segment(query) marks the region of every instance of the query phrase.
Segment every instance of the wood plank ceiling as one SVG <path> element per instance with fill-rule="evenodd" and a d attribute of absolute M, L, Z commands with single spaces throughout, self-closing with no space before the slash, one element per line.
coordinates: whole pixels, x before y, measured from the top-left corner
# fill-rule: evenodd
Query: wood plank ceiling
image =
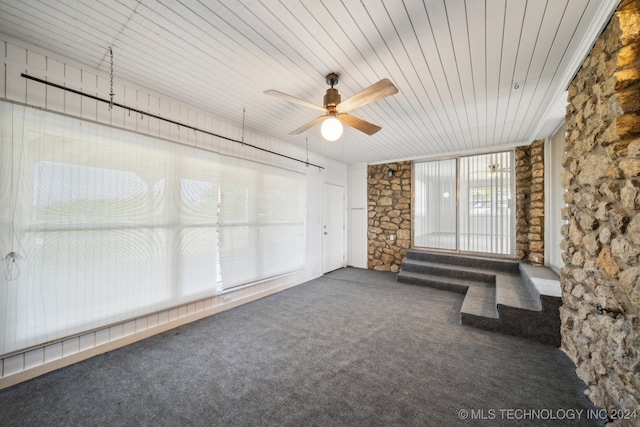
<path fill-rule="evenodd" d="M 564 115 L 565 88 L 617 5 L 618 0 L 314 0 L 40 0 L 0 0 L 0 32 L 108 74 L 110 46 L 114 50 L 114 79 L 125 81 L 206 111 L 240 126 L 245 108 L 246 130 L 304 147 L 306 137 L 311 150 L 349 164 L 425 157 L 446 153 L 481 150 L 548 137 L 560 124 Z M 318 115 L 314 110 L 262 94 L 271 88 L 320 105 L 327 87 L 324 76 L 331 71 L 340 74 L 339 90 L 343 100 L 386 76 L 400 89 L 397 95 L 352 111 L 353 115 L 382 126 L 382 130 L 371 137 L 349 128 L 340 140 L 330 143 L 321 139 L 318 126 L 296 137 L 287 134 Z"/>

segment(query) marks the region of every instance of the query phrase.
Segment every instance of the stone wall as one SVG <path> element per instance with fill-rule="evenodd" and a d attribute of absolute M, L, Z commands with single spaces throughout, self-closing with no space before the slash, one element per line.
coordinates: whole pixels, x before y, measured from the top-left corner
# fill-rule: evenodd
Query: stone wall
<path fill-rule="evenodd" d="M 568 222 L 562 229 L 563 240 L 561 245 L 565 266 L 561 271 L 563 302 L 561 309 L 562 349 L 577 366 L 576 373 L 589 387 L 587 394 L 594 403 L 610 411 L 621 409 L 637 410 L 640 417 L 640 59 L 640 0 L 623 0 L 618 10 L 598 40 L 568 89 L 569 96 L 565 126 L 567 136 L 563 161 L 562 185 L 566 188 L 565 200 L 569 206 L 563 210 L 563 216 Z M 621 421 L 619 425 L 637 425 L 638 419 L 631 422 Z"/>
<path fill-rule="evenodd" d="M 406 250 L 411 247 L 411 162 L 402 162 L 368 166 L 368 268 L 381 271 L 399 272 L 402 261 L 406 255 Z M 388 177 L 388 170 L 393 170 L 393 177 Z"/>
<path fill-rule="evenodd" d="M 535 265 L 544 265 L 544 259 L 544 140 L 538 140 L 529 145 L 515 148 L 516 170 L 516 259 L 529 262 Z"/>

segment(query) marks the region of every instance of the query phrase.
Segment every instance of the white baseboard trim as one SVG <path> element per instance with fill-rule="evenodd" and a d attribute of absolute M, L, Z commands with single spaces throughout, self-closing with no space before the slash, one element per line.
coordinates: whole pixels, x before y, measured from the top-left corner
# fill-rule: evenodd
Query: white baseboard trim
<path fill-rule="evenodd" d="M 285 276 L 251 286 L 231 291 L 224 294 L 200 300 L 134 319 L 81 335 L 51 343 L 0 359 L 0 390 L 67 366 L 139 341 L 158 334 L 268 296 L 313 279 L 305 276 L 303 270 L 292 276 Z"/>

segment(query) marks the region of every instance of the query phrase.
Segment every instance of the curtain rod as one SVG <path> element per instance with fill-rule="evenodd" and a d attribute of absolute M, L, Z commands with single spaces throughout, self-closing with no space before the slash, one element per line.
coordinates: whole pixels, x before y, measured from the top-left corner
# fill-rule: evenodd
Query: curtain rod
<path fill-rule="evenodd" d="M 316 167 L 321 170 L 325 167 L 318 165 L 283 154 L 235 139 L 218 134 L 205 130 L 167 118 L 153 114 L 115 102 L 76 90 L 54 83 L 22 73 L 21 77 L 76 94 L 98 101 L 144 115 L 183 127 L 219 138 L 253 148 L 265 152 L 292 160 L 310 166 Z"/>

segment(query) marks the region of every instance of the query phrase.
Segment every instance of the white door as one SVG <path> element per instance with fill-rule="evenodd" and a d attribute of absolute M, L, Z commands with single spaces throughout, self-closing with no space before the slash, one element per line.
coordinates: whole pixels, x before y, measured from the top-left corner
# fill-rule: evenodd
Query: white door
<path fill-rule="evenodd" d="M 345 254 L 344 249 L 345 230 L 344 229 L 344 187 L 330 184 L 324 184 L 323 197 L 323 204 L 324 208 L 323 215 L 323 273 L 335 270 L 344 267 Z"/>

